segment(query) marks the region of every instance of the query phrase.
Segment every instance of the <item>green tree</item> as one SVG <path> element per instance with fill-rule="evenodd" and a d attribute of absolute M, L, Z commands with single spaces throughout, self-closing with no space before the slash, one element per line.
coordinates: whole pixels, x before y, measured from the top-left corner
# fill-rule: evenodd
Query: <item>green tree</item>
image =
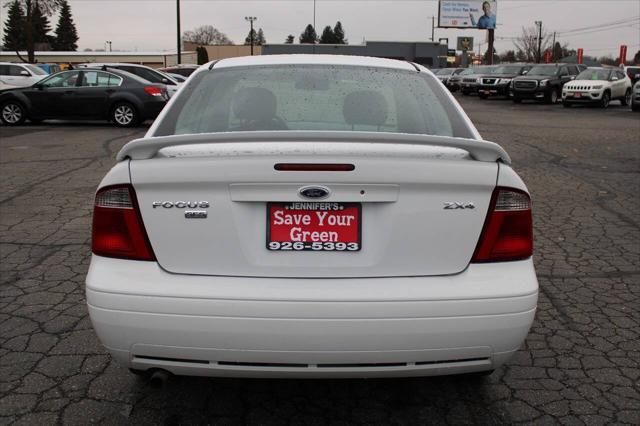
<path fill-rule="evenodd" d="M 335 39 L 335 44 L 348 44 L 348 42 L 345 38 L 345 34 L 344 30 L 340 21 L 337 21 L 337 22 L 334 27 L 333 31 Z"/>
<path fill-rule="evenodd" d="M 508 50 L 500 54 L 500 58 L 501 62 L 515 62 L 517 61 L 516 56 L 516 52 L 513 50 Z"/>
<path fill-rule="evenodd" d="M 257 40 L 256 45 L 262 45 L 266 44 L 266 39 L 263 31 L 262 28 L 259 28 L 257 35 Z"/>
<path fill-rule="evenodd" d="M 60 14 L 57 26 L 55 32 L 55 38 L 53 44 L 54 51 L 76 51 L 78 38 L 77 32 L 71 13 L 70 7 L 67 1 L 64 0 L 61 6 Z"/>
<path fill-rule="evenodd" d="M 326 26 L 323 31 L 319 41 L 319 43 L 324 44 L 336 44 L 336 38 L 333 30 L 330 26 Z"/>
<path fill-rule="evenodd" d="M 203 46 L 198 46 L 196 49 L 197 59 L 198 65 L 201 65 L 206 63 L 210 61 L 209 60 L 207 49 Z"/>
<path fill-rule="evenodd" d="M 250 45 L 252 42 L 253 40 L 253 44 L 256 45 L 257 43 L 257 32 L 254 30 L 256 29 L 251 29 L 245 39 L 244 44 L 245 45 Z"/>
<path fill-rule="evenodd" d="M 25 17 L 22 9 L 18 1 L 14 1 L 8 6 L 7 19 L 5 23 L 3 42 L 5 48 L 8 49 L 18 51 L 26 48 L 26 41 L 24 35 Z"/>
<path fill-rule="evenodd" d="M 302 44 L 313 44 L 317 43 L 318 39 L 317 34 L 313 26 L 314 25 L 308 24 L 304 31 L 300 34 L 299 38 L 299 42 Z"/>
<path fill-rule="evenodd" d="M 230 45 L 234 43 L 227 37 L 227 35 L 210 25 L 204 25 L 194 29 L 194 30 L 184 32 L 182 37 L 183 41 L 193 43 L 200 46 L 209 45 Z"/>
<path fill-rule="evenodd" d="M 40 7 L 39 3 L 37 0 L 33 9 L 32 16 L 32 23 L 33 31 L 34 43 L 39 44 L 50 44 L 53 38 L 48 34 L 51 32 L 51 28 L 49 20 L 47 16 Z"/>
<path fill-rule="evenodd" d="M 286 37 L 285 44 L 293 44 L 295 39 L 294 35 L 290 34 Z"/>
<path fill-rule="evenodd" d="M 251 30 L 245 39 L 244 45 L 250 45 L 251 43 L 252 35 L 253 37 L 253 44 L 254 46 L 266 44 L 266 40 L 262 28 L 260 28 L 256 33 L 255 29 Z"/>
<path fill-rule="evenodd" d="M 47 34 L 45 22 L 41 17 L 46 17 L 51 15 L 59 6 L 63 0 L 15 0 L 19 4 L 25 16 L 23 31 L 25 39 L 25 48 L 27 52 L 27 58 L 26 60 L 18 53 L 19 58 L 26 62 L 35 62 L 35 44 L 41 42 L 42 36 Z M 49 42 L 48 37 L 45 41 Z"/>

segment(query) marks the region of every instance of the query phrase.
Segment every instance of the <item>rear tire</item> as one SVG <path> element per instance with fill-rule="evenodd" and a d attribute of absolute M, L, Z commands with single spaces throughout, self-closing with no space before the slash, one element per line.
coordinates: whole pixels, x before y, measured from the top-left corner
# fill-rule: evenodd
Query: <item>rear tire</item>
<path fill-rule="evenodd" d="M 26 119 L 27 112 L 23 104 L 18 101 L 10 100 L 2 104 L 0 108 L 0 120 L 4 124 L 8 126 L 17 126 L 23 124 Z"/>
<path fill-rule="evenodd" d="M 602 96 L 600 103 L 601 108 L 605 109 L 608 108 L 610 101 L 610 93 L 607 91 L 605 91 Z"/>
<path fill-rule="evenodd" d="M 622 98 L 621 99 L 621 104 L 624 106 L 626 106 L 630 104 L 631 102 L 631 91 L 632 90 L 628 89 L 627 90 L 624 97 Z"/>
<path fill-rule="evenodd" d="M 140 121 L 139 114 L 137 110 L 132 104 L 125 102 L 119 102 L 112 107 L 110 118 L 115 124 L 120 127 L 134 127 L 138 125 Z"/>

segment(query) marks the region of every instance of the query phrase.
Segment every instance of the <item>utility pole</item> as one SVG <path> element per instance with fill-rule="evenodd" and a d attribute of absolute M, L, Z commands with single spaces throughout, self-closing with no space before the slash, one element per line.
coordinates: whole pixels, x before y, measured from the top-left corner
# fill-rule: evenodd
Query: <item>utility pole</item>
<path fill-rule="evenodd" d="M 431 42 L 434 42 L 434 38 L 435 24 L 435 18 L 436 17 L 432 16 L 432 27 L 431 38 Z"/>
<path fill-rule="evenodd" d="M 177 64 L 181 64 L 181 38 L 180 17 L 180 0 L 176 0 L 176 6 L 177 38 Z"/>
<path fill-rule="evenodd" d="M 106 43 L 108 47 L 107 51 L 110 52 L 112 51 L 112 41 L 107 40 L 105 43 Z"/>
<path fill-rule="evenodd" d="M 559 58 L 554 57 L 556 56 L 555 53 L 556 36 L 556 32 L 554 30 L 553 36 L 552 53 L 552 61 L 556 63 Z"/>
<path fill-rule="evenodd" d="M 253 22 L 258 19 L 256 18 L 258 17 L 247 16 L 246 15 L 245 20 L 250 22 L 250 36 L 251 56 L 255 55 L 254 54 L 254 35 Z"/>
<path fill-rule="evenodd" d="M 315 30 L 317 35 L 316 26 L 316 0 L 314 0 L 313 3 L 313 24 L 314 32 Z"/>
<path fill-rule="evenodd" d="M 488 29 L 488 57 L 487 57 L 489 66 L 494 64 L 494 29 Z"/>
<path fill-rule="evenodd" d="M 538 40 L 537 59 L 537 63 L 541 63 L 541 56 L 542 28 L 542 21 L 535 21 L 535 23 L 538 27 Z"/>

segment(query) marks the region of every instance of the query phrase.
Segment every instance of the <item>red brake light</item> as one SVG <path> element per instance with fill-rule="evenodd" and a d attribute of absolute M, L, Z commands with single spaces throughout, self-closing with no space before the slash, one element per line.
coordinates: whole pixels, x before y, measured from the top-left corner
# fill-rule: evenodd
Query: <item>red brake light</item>
<path fill-rule="evenodd" d="M 132 186 L 127 184 L 106 187 L 99 190 L 95 198 L 92 234 L 92 252 L 97 255 L 108 257 L 138 260 L 154 261 L 155 257 L 145 231 L 138 207 L 134 190 Z"/>
<path fill-rule="evenodd" d="M 533 238 L 531 204 L 530 196 L 522 191 L 516 189 L 499 187 L 494 190 L 488 214 L 479 240 L 471 262 L 487 262 L 521 260 L 530 257 L 533 252 Z"/>
<path fill-rule="evenodd" d="M 145 86 L 144 89 L 144 91 L 148 94 L 152 96 L 162 96 L 162 89 L 158 87 L 154 86 Z"/>

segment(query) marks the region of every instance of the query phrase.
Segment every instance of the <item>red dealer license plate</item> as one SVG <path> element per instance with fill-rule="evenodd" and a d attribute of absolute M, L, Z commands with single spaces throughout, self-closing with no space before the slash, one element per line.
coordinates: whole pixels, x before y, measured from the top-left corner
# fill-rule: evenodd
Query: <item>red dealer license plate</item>
<path fill-rule="evenodd" d="M 308 202 L 290 202 L 286 203 L 267 203 L 267 232 L 266 245 L 268 250 L 277 251 L 359 251 L 361 247 L 361 203 Z"/>

